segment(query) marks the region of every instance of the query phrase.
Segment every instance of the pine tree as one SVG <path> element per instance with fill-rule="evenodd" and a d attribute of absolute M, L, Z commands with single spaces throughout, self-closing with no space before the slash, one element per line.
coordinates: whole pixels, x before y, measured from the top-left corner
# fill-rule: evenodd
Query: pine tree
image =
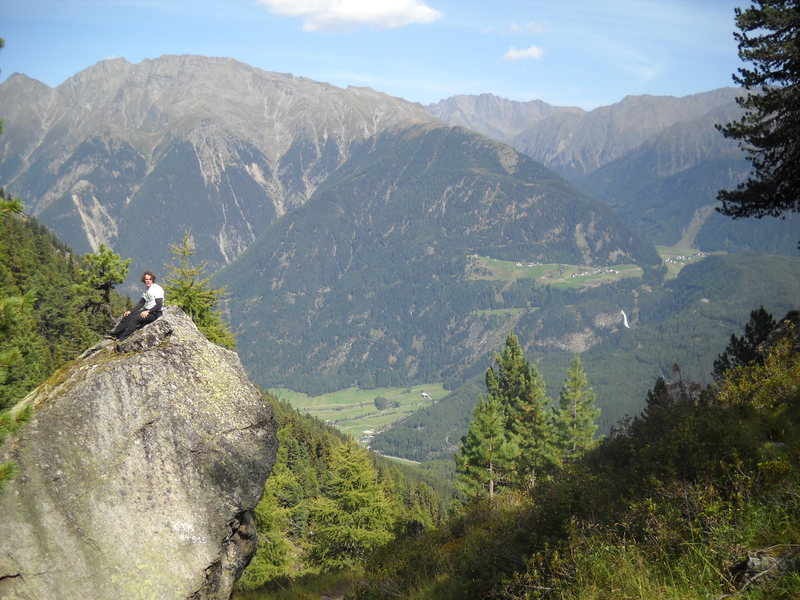
<path fill-rule="evenodd" d="M 46 342 L 37 333 L 37 325 L 34 304 L 36 296 L 32 290 L 22 295 L 0 298 L 0 410 L 9 407 L 44 379 L 50 370 L 51 362 L 51 354 Z"/>
<path fill-rule="evenodd" d="M 191 265 L 191 257 L 195 254 L 190 231 L 185 231 L 180 245 L 171 245 L 171 251 L 178 265 L 165 265 L 170 273 L 165 280 L 166 304 L 178 306 L 189 315 L 202 333 L 211 341 L 226 348 L 232 349 L 236 347 L 235 337 L 217 309 L 217 302 L 225 293 L 225 288 L 213 288 L 210 283 L 211 276 L 204 276 L 207 264 L 202 261 L 195 266 Z"/>
<path fill-rule="evenodd" d="M 12 410 L 6 411 L 0 411 L 0 446 L 2 446 L 7 436 L 16 433 L 22 425 L 30 421 L 33 415 L 32 406 L 28 406 L 12 414 Z M 0 463 L 0 492 L 2 492 L 7 482 L 17 473 L 18 467 L 15 461 L 11 460 Z"/>
<path fill-rule="evenodd" d="M 116 285 L 122 283 L 127 275 L 130 259 L 121 260 L 120 256 L 101 243 L 96 253 L 85 255 L 78 273 L 81 283 L 76 286 L 76 293 L 84 298 L 80 308 L 87 311 L 91 314 L 100 316 L 100 322 L 95 324 L 95 330 L 105 331 L 112 325 L 114 318 L 112 306 L 112 291 Z"/>
<path fill-rule="evenodd" d="M 352 442 L 345 442 L 331 449 L 328 478 L 323 487 L 323 494 L 309 502 L 309 526 L 312 543 L 308 557 L 324 571 L 350 568 L 360 563 L 368 553 L 389 542 L 393 537 L 394 513 L 392 505 L 384 490 L 377 480 L 377 473 L 366 451 Z"/>
<path fill-rule="evenodd" d="M 9 197 L 1 187 L 0 190 L 0 219 L 9 214 L 21 213 L 24 207 L 22 201 L 18 198 Z M 2 123 L 0 120 L 0 132 L 2 132 Z"/>
<path fill-rule="evenodd" d="M 479 499 L 487 495 L 491 500 L 502 488 L 510 486 L 513 476 L 517 448 L 511 439 L 506 428 L 506 413 L 498 398 L 492 395 L 486 398 L 482 396 L 474 410 L 467 434 L 462 438 L 460 447 L 455 457 L 457 474 L 456 483 L 458 490 L 469 500 Z"/>
<path fill-rule="evenodd" d="M 716 381 L 721 381 L 728 370 L 737 366 L 750 364 L 759 361 L 758 346 L 765 341 L 776 325 L 774 318 L 762 307 L 750 313 L 750 320 L 745 327 L 744 336 L 738 336 L 732 334 L 728 345 L 723 353 L 718 356 L 714 363 L 713 376 Z"/>
<path fill-rule="evenodd" d="M 721 213 L 736 218 L 749 217 L 780 216 L 783 212 L 800 212 L 800 175 L 797 167 L 800 161 L 800 46 L 797 42 L 800 32 L 800 7 L 796 0 L 755 0 L 747 9 L 735 8 L 736 24 L 740 31 L 734 33 L 740 59 L 751 66 L 739 69 L 733 80 L 749 91 L 745 97 L 737 98 L 737 103 L 746 111 L 740 120 L 719 127 L 725 137 L 739 140 L 753 167 L 754 174 L 734 190 L 720 190 L 717 197 L 722 201 Z"/>
<path fill-rule="evenodd" d="M 25 296 L 4 296 L 0 293 L 0 331 L 3 335 L 3 341 L 10 340 L 12 336 L 12 330 L 20 319 L 19 315 L 23 314 L 23 309 L 33 303 L 33 295 L 30 293 Z M 22 357 L 18 347 L 5 344 L 0 341 L 0 387 L 6 383 L 10 369 L 22 362 Z M 20 213 L 23 208 L 21 201 L 7 197 L 4 190 L 0 187 L 0 220 L 10 214 Z M 2 391 L 0 393 L 0 409 L 5 405 Z M 5 44 L 0 37 L 0 49 Z M 0 132 L 2 132 L 2 121 L 0 121 Z"/>
<path fill-rule="evenodd" d="M 549 421 L 548 408 L 550 401 L 546 395 L 545 384 L 537 369 L 525 359 L 517 337 L 512 332 L 507 338 L 505 347 L 502 353 L 495 356 L 498 367 L 497 372 L 491 366 L 486 374 L 486 384 L 489 397 L 497 401 L 504 408 L 506 419 L 506 430 L 510 441 L 518 450 L 515 467 L 515 476 L 517 485 L 529 488 L 534 487 L 538 476 L 552 470 L 556 462 L 552 441 L 552 434 Z"/>
<path fill-rule="evenodd" d="M 237 583 L 237 588 L 244 590 L 255 590 L 263 587 L 276 578 L 285 574 L 286 569 L 290 562 L 290 546 L 286 538 L 286 532 L 289 516 L 289 511 L 280 505 L 276 490 L 275 480 L 291 473 L 284 468 L 280 474 L 272 473 L 267 482 L 264 494 L 255 509 L 255 518 L 258 541 L 256 553 L 253 557 Z"/>
<path fill-rule="evenodd" d="M 555 442 L 560 462 L 565 463 L 573 462 L 595 445 L 594 435 L 597 429 L 596 421 L 600 413 L 600 409 L 595 405 L 596 397 L 589 383 L 578 354 L 575 354 L 560 394 L 558 407 L 555 411 L 553 421 Z"/>

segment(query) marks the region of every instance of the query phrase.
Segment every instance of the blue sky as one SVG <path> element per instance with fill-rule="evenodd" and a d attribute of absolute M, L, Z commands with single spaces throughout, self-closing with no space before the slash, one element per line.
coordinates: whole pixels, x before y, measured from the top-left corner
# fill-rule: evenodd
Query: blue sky
<path fill-rule="evenodd" d="M 230 57 L 262 69 L 301 76 L 339 86 L 365 86 L 424 105 L 455 95 L 488 93 L 518 101 L 541 100 L 557 106 L 578 106 L 587 110 L 617 102 L 625 96 L 644 94 L 681 96 L 732 85 L 731 76 L 740 65 L 733 33 L 734 7 L 750 5 L 743 0 L 119 0 L 0 0 L 0 35 L 7 44 L 0 54 L 0 80 L 18 71 L 54 87 L 81 70 L 109 57 L 123 57 L 133 63 L 167 54 L 192 54 Z"/>

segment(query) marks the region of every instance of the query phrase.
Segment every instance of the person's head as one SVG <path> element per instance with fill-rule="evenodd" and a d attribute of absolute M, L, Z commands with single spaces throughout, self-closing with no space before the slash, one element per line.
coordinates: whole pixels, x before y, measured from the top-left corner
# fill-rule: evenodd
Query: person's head
<path fill-rule="evenodd" d="M 148 287 L 157 280 L 155 276 L 152 272 L 148 271 L 147 271 L 142 274 L 141 281 Z"/>

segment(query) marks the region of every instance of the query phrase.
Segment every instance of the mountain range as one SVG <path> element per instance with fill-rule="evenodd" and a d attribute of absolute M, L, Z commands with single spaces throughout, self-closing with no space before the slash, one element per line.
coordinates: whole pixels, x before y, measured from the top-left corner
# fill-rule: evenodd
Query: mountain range
<path fill-rule="evenodd" d="M 233 261 L 276 219 L 306 202 L 319 184 L 347 159 L 351 144 L 397 124 L 432 120 L 424 108 L 363 88 L 340 89 L 303 78 L 261 71 L 232 60 L 184 56 L 168 56 L 134 65 L 122 59 L 106 60 L 81 72 L 54 89 L 17 73 L 0 86 L 0 104 L 7 127 L 0 139 L 0 177 L 6 188 L 25 199 L 27 211 L 47 225 L 77 252 L 91 252 L 103 243 L 143 264 L 161 265 L 170 245 L 179 241 L 184 229 L 193 230 L 199 256 L 215 269 Z"/>
<path fill-rule="evenodd" d="M 537 292 L 473 277 L 475 257 L 490 257 L 510 261 L 559 262 L 582 265 L 634 263 L 650 272 L 659 269 L 661 260 L 651 247 L 638 240 L 606 205 L 590 199 L 528 157 L 466 129 L 431 123 L 379 134 L 354 149 L 351 158 L 321 186 L 303 207 L 286 215 L 217 278 L 237 295 L 230 301 L 231 319 L 240 325 L 240 346 L 244 358 L 264 379 L 308 388 L 310 380 L 336 381 L 336 387 L 401 385 L 410 380 L 434 380 L 454 375 L 486 354 L 486 341 L 493 340 L 523 314 L 516 311 L 487 319 L 480 311 L 489 308 L 528 308 Z M 511 321 L 499 329 L 497 319 Z M 515 291 L 523 304 L 509 298 Z"/>
<path fill-rule="evenodd" d="M 611 395 L 638 394 L 671 362 L 692 356 L 689 339 L 679 342 L 657 337 L 670 322 L 690 324 L 702 297 L 710 301 L 714 317 L 702 321 L 703 343 L 722 345 L 760 302 L 775 312 L 790 307 L 795 281 L 780 281 L 772 299 L 758 295 L 764 287 L 749 289 L 721 312 L 713 287 L 722 285 L 714 275 L 741 265 L 780 280 L 779 269 L 794 269 L 793 259 L 716 257 L 672 284 L 663 282 L 666 268 L 653 245 L 683 245 L 707 251 L 795 253 L 797 219 L 734 222 L 713 213 L 715 190 L 741 182 L 749 169 L 740 152 L 713 127 L 738 115 L 734 88 L 681 98 L 637 96 L 592 111 L 552 106 L 542 102 L 517 103 L 488 95 L 455 97 L 427 107 L 364 88 L 341 88 L 291 75 L 265 72 L 229 59 L 166 55 L 133 65 L 122 59 L 103 60 L 53 89 L 20 73 L 0 84 L 4 133 L 0 138 L 0 184 L 79 254 L 94 251 L 102 242 L 133 263 L 123 291 L 134 293 L 138 273 L 170 263 L 170 247 L 190 230 L 197 256 L 229 293 L 223 306 L 238 336 L 241 358 L 257 384 L 318 392 L 356 385 L 364 388 L 439 380 L 453 388 L 482 374 L 512 328 L 552 381 L 573 351 L 588 353 L 604 348 L 617 357 L 637 350 L 619 341 L 633 339 L 666 346 L 641 353 L 629 387 L 607 380 L 598 387 Z M 592 287 L 546 286 L 527 276 L 498 277 L 491 261 L 509 265 L 568 265 L 588 269 L 635 269 L 639 276 Z M 624 309 L 641 333 L 625 337 L 619 313 Z M 627 396 L 606 400 L 628 408 L 634 402 Z M 587 361 L 590 377 L 610 379 Z"/>
<path fill-rule="evenodd" d="M 791 255 L 795 253 L 800 221 L 797 215 L 789 216 L 788 223 L 773 219 L 734 221 L 715 212 L 717 190 L 734 187 L 746 178 L 751 168 L 734 142 L 723 137 L 715 126 L 738 119 L 742 113 L 735 99 L 744 93 L 738 88 L 723 88 L 685 97 L 630 96 L 613 105 L 587 111 L 571 107 L 553 107 L 540 101 L 517 102 L 485 94 L 477 96 L 457 96 L 429 106 L 429 110 L 445 123 L 465 126 L 506 143 L 562 175 L 587 194 L 608 203 L 637 234 L 654 244 L 692 246 L 708 252 L 766 252 Z"/>

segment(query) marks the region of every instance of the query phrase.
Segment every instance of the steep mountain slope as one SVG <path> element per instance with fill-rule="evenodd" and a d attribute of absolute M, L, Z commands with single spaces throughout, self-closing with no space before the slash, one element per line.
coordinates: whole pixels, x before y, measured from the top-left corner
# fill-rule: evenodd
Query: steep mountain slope
<path fill-rule="evenodd" d="M 53 89 L 17 73 L 0 85 L 0 99 L 7 132 L 0 138 L 0 179 L 8 191 L 25 199 L 27 211 L 41 220 L 77 252 L 89 252 L 102 243 L 135 260 L 134 271 L 147 267 L 159 268 L 169 256 L 168 245 L 179 241 L 184 229 L 192 229 L 199 257 L 217 268 L 234 260 L 272 220 L 304 203 L 327 176 L 349 157 L 351 145 L 393 125 L 433 120 L 422 107 L 368 89 L 352 88 L 345 90 L 291 75 L 268 73 L 228 59 L 187 56 L 166 56 L 133 65 L 122 59 L 107 60 L 85 70 Z"/>
<path fill-rule="evenodd" d="M 578 186 L 614 207 L 626 223 L 655 244 L 694 246 L 706 251 L 761 252 L 793 254 L 796 246 L 796 233 L 800 227 L 799 215 L 788 216 L 789 222 L 780 223 L 773 219 L 732 220 L 715 212 L 717 189 L 735 187 L 749 171 L 749 164 L 733 142 L 725 139 L 714 127 L 714 123 L 728 122 L 738 117 L 739 111 L 736 106 L 726 105 L 713 110 L 706 115 L 675 124 L 629 152 L 576 181 Z"/>
<path fill-rule="evenodd" d="M 633 230 L 652 243 L 694 245 L 705 251 L 794 253 L 800 220 L 795 214 L 787 225 L 773 219 L 734 221 L 715 213 L 717 191 L 722 188 L 733 188 L 748 175 L 750 167 L 735 143 L 724 138 L 714 126 L 738 118 L 740 110 L 734 98 L 742 92 L 733 87 L 680 98 L 643 96 L 626 98 L 616 104 L 587 112 L 572 108 L 553 107 L 537 101 L 525 103 L 514 102 L 488 95 L 455 97 L 428 107 L 433 114 L 449 124 L 460 124 L 506 142 L 565 176 L 586 193 L 610 204 Z"/>
<path fill-rule="evenodd" d="M 462 128 L 424 125 L 381 134 L 353 149 L 351 159 L 329 178 L 304 206 L 278 221 L 217 279 L 233 292 L 229 304 L 232 321 L 238 324 L 239 350 L 262 386 L 280 382 L 304 390 L 316 390 L 314 381 L 334 387 L 388 385 L 453 377 L 493 350 L 522 312 L 496 319 L 477 312 L 489 308 L 528 308 L 548 294 L 544 288 L 514 286 L 469 277 L 474 255 L 512 260 L 598 265 L 637 263 L 649 271 L 660 267 L 660 259 L 651 247 L 641 243 L 605 206 L 584 196 L 554 174 L 518 152 Z"/>
<path fill-rule="evenodd" d="M 617 103 L 588 111 L 572 107 L 554 107 L 540 101 L 516 102 L 486 94 L 478 96 L 458 96 L 427 106 L 431 113 L 447 124 L 464 126 L 504 142 L 535 159 L 569 179 L 588 173 L 618 158 L 675 124 L 704 116 L 718 107 L 733 105 L 738 91 L 732 87 L 680 98 L 648 96 L 629 96 Z"/>

